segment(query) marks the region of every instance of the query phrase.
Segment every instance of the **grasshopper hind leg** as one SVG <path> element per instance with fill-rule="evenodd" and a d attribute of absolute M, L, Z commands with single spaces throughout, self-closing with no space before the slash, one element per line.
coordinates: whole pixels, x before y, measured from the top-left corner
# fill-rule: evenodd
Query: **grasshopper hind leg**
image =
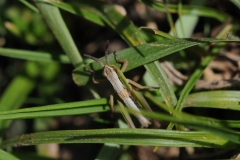
<path fill-rule="evenodd" d="M 144 86 L 132 80 L 128 79 L 127 78 L 127 82 L 133 86 L 138 89 L 160 89 L 160 87 L 148 86 Z"/>
<path fill-rule="evenodd" d="M 128 61 L 126 60 L 121 60 L 117 58 L 116 51 L 113 52 L 114 56 L 116 62 L 122 64 L 121 69 L 120 68 L 121 72 L 124 72 L 126 69 L 128 65 Z"/>

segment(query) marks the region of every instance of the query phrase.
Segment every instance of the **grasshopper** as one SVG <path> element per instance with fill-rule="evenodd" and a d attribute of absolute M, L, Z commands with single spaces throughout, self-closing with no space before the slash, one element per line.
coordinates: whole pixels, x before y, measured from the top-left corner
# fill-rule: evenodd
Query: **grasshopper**
<path fill-rule="evenodd" d="M 122 65 L 121 69 L 120 69 L 113 65 L 110 65 L 108 61 L 108 52 L 105 52 L 105 54 L 106 64 L 105 64 L 98 59 L 89 55 L 84 54 L 84 56 L 94 60 L 95 61 L 101 66 L 103 67 L 103 74 L 108 80 L 112 85 L 119 97 L 124 103 L 127 107 L 138 112 L 133 115 L 139 120 L 139 121 L 142 127 L 148 127 L 150 123 L 151 124 L 149 120 L 141 114 L 139 109 L 138 107 L 140 104 L 149 110 L 151 110 L 145 99 L 138 93 L 134 90 L 132 86 L 133 86 L 139 89 L 145 89 L 152 88 L 159 89 L 159 87 L 145 86 L 143 86 L 131 80 L 126 78 L 123 74 L 123 73 L 126 68 L 128 64 L 128 60 L 121 60 L 117 59 L 117 57 L 116 52 L 113 52 L 116 62 L 121 63 Z M 111 95 L 110 100 L 110 105 L 113 110 L 113 98 Z M 127 119 L 128 124 L 133 128 L 135 128 L 135 127 L 132 122 L 131 124 Z M 100 83 L 94 77 L 93 75 L 93 82 L 96 83 Z M 93 72 L 92 70 L 86 69 L 87 70 L 91 72 Z M 109 44 L 107 44 L 106 49 L 108 45 Z M 128 116 L 123 116 L 126 117 Z"/>

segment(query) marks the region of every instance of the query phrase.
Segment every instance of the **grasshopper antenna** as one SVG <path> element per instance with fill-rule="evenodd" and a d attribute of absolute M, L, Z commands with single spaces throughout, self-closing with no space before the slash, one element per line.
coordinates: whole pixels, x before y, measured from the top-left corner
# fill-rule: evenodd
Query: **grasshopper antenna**
<path fill-rule="evenodd" d="M 105 54 L 106 64 L 109 65 L 108 56 L 108 51 L 107 50 L 109 45 L 109 41 L 108 39 L 105 47 Z"/>
<path fill-rule="evenodd" d="M 84 55 L 84 56 L 94 60 L 95 61 L 100 65 L 103 67 L 105 66 L 100 60 L 92 56 L 85 54 Z"/>

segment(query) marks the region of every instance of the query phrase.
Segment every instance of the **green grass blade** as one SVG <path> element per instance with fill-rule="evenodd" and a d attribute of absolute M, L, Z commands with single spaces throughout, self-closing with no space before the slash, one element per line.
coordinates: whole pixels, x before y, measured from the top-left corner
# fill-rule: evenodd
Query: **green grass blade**
<path fill-rule="evenodd" d="M 80 4 L 72 5 L 68 4 L 68 3 L 52 1 L 49 1 L 49 3 L 68 12 L 74 14 L 78 15 L 88 20 L 101 26 L 106 26 L 106 24 L 98 14 L 96 14 L 97 12 L 97 10 L 93 7 L 83 4 L 79 5 Z"/>
<path fill-rule="evenodd" d="M 20 159 L 11 154 L 0 149 L 0 160 L 18 160 Z"/>
<path fill-rule="evenodd" d="M 216 19 L 222 22 L 225 22 L 229 16 L 228 14 L 221 12 L 218 10 L 213 9 L 211 8 L 198 6 L 196 5 L 190 5 L 184 6 L 183 4 L 181 12 L 182 15 L 186 14 L 193 15 L 208 17 Z M 142 0 L 138 0 L 149 6 L 155 9 L 160 11 L 165 12 L 164 4 L 160 2 L 156 1 Z M 173 5 L 169 4 L 168 6 L 169 8 L 169 12 L 172 13 L 178 13 L 178 7 L 177 5 Z"/>
<path fill-rule="evenodd" d="M 126 69 L 126 71 L 130 70 L 132 69 L 154 61 L 158 59 L 174 53 L 181 50 L 194 46 L 207 43 L 214 42 L 233 42 L 240 43 L 240 41 L 238 40 L 219 39 L 209 38 L 202 38 L 200 39 L 166 39 L 158 42 L 145 44 L 139 46 L 126 49 L 122 50 L 118 52 L 117 53 L 119 59 L 125 59 L 131 62 Z M 85 67 L 94 69 L 95 71 L 102 70 L 102 68 L 98 63 L 94 62 L 84 66 L 76 68 L 73 72 L 73 76 L 75 83 L 79 85 L 79 86 L 84 85 L 90 80 L 90 76 L 89 75 L 84 69 Z M 121 66 L 117 63 L 116 63 L 112 53 L 108 56 L 109 58 L 109 63 L 119 67 Z M 105 62 L 105 57 L 100 58 L 101 62 Z"/>
<path fill-rule="evenodd" d="M 176 108 L 176 110 L 181 110 L 182 106 L 183 105 L 185 100 L 187 96 L 193 88 L 196 83 L 200 78 L 201 77 L 203 72 L 206 67 L 215 57 L 214 53 L 213 55 L 209 55 L 206 57 L 204 59 L 199 66 L 194 72 L 189 79 L 187 83 L 182 91 L 182 92 L 179 99 L 178 104 Z"/>
<path fill-rule="evenodd" d="M 178 115 L 177 117 L 173 117 L 165 114 L 142 111 L 141 112 L 142 114 L 151 118 L 160 120 L 167 121 L 178 124 L 187 126 L 188 127 L 199 130 L 203 130 L 211 133 L 233 142 L 236 143 L 240 144 L 240 138 L 239 140 L 240 133 L 231 129 L 222 127 L 222 126 L 217 123 L 215 123 L 214 119 L 210 118 L 201 117 L 195 116 L 190 116 L 187 114 L 183 114 L 180 112 L 175 112 L 173 113 Z M 135 114 L 136 114 L 136 111 L 129 110 L 127 109 L 130 113 Z"/>
<path fill-rule="evenodd" d="M 13 79 L 13 80 L 6 89 L 1 96 L 0 101 L 0 110 L 1 112 L 15 109 L 19 108 L 23 103 L 32 90 L 35 86 L 35 82 L 27 77 L 20 75 Z M 0 131 L 1 129 L 0 135 L 2 135 L 10 123 L 10 121 L 0 121 Z"/>
<path fill-rule="evenodd" d="M 152 102 L 168 113 L 168 112 L 172 114 L 174 113 L 175 116 L 186 120 L 187 121 L 191 120 L 192 117 L 198 118 L 199 123 L 204 123 L 202 124 L 209 123 L 210 123 L 217 127 L 230 128 L 239 128 L 240 126 L 240 121 L 238 120 L 220 120 L 212 118 L 199 116 L 195 115 L 188 114 L 183 112 L 177 112 L 172 108 L 170 108 L 163 103 L 158 100 L 158 98 L 151 95 L 150 92 L 145 92 L 145 94 L 144 95 Z M 224 99 L 227 101 L 221 101 L 226 104 L 229 99 L 227 98 Z M 194 107 L 195 103 L 190 102 Z M 235 103 L 235 101 L 231 102 L 229 103 Z M 198 102 L 196 102 L 197 104 L 195 105 L 198 105 Z M 191 101 L 190 99 L 189 101 Z"/>
<path fill-rule="evenodd" d="M 56 160 L 56 158 L 53 158 L 45 157 L 45 155 L 42 155 L 38 153 L 39 154 L 35 154 L 31 152 L 14 152 L 14 155 L 18 157 L 19 159 L 24 160 Z"/>
<path fill-rule="evenodd" d="M 168 81 L 169 81 L 168 78 L 165 73 L 163 69 L 158 65 L 153 65 L 151 66 L 147 66 L 146 69 L 149 70 L 153 71 L 155 79 L 156 82 L 157 80 L 157 84 L 161 84 L 160 87 L 161 85 L 160 89 L 162 94 L 161 94 L 163 98 L 164 98 L 167 105 L 173 108 L 176 106 L 177 102 L 177 100 L 173 90 L 172 89 L 170 90 L 167 88 L 172 88 L 172 87 Z M 153 62 L 156 63 L 160 63 L 157 61 Z"/>
<path fill-rule="evenodd" d="M 60 116 L 84 114 L 100 112 L 105 112 L 109 110 L 110 110 L 107 99 L 103 98 L 103 99 L 90 100 L 86 101 L 74 102 L 57 104 L 44 106 L 28 108 L 21 109 L 8 111 L 4 111 L 0 112 L 0 120 L 5 120 L 12 119 L 10 120 L 17 119 L 38 118 L 47 117 Z"/>
<path fill-rule="evenodd" d="M 204 92 L 200 92 L 191 94 L 188 95 L 184 104 L 184 108 L 187 107 L 199 107 L 216 108 L 223 109 L 240 110 L 239 104 L 238 104 L 240 100 L 240 92 L 238 91 L 208 91 Z"/>
<path fill-rule="evenodd" d="M 2 143 L 0 147 L 3 148 L 15 146 L 24 146 L 40 144 L 53 143 L 106 143 L 110 143 L 126 145 L 162 146 L 167 146 L 182 147 L 186 146 L 199 147 L 224 148 L 235 148 L 239 145 L 234 144 L 215 135 L 210 134 L 206 132 L 197 131 L 172 131 L 156 129 L 100 129 L 98 130 L 78 130 L 62 131 L 42 132 L 23 135 L 7 140 Z"/>
<path fill-rule="evenodd" d="M 17 76 L 10 84 L 6 90 L 4 92 L 1 97 L 0 102 L 0 108 L 1 112 L 3 111 L 15 109 L 19 107 L 27 97 L 29 93 L 33 88 L 35 85 L 34 81 L 24 76 Z"/>
<path fill-rule="evenodd" d="M 90 13 L 91 11 L 90 18 L 92 14 L 94 14 L 115 31 L 118 32 L 121 37 L 128 43 L 133 46 L 136 46 L 146 42 L 145 41 L 142 37 L 140 32 L 127 18 L 119 13 L 112 5 L 108 5 L 97 1 L 90 0 L 88 1 L 80 1 L 79 3 L 75 3 L 71 5 L 62 2 L 48 1 L 50 4 L 58 6 L 63 9 L 71 13 L 75 13 L 79 16 L 80 16 L 89 20 L 92 19 L 85 16 L 83 16 L 82 12 L 87 9 Z"/>
<path fill-rule="evenodd" d="M 200 78 L 201 77 L 203 72 L 205 68 L 215 57 L 214 55 L 210 55 L 206 57 L 205 58 L 201 63 L 197 69 L 196 68 L 193 74 L 192 74 L 187 83 L 183 89 L 180 96 L 178 101 L 177 104 L 176 109 L 177 111 L 181 111 L 183 107 L 183 103 L 184 104 L 187 97 L 190 92 L 193 88 L 196 83 Z M 174 125 L 173 123 L 170 123 L 168 127 L 168 129 L 172 129 Z"/>
<path fill-rule="evenodd" d="M 178 9 L 179 18 L 175 23 L 176 30 L 178 37 L 179 38 L 190 37 L 192 34 L 198 22 L 200 16 L 191 14 L 185 15 L 187 14 L 181 14 L 184 12 L 182 7 L 181 5 L 181 10 Z M 198 4 L 198 7 L 201 7 L 201 5 L 204 5 L 206 0 L 202 0 L 200 1 L 196 0 L 192 0 L 190 3 L 190 5 L 196 3 Z"/>
<path fill-rule="evenodd" d="M 38 14 L 39 11 L 36 7 L 27 1 L 25 0 L 18 0 L 22 3 L 35 12 L 37 12 Z"/>
<path fill-rule="evenodd" d="M 167 15 L 168 24 L 170 25 L 170 29 L 174 36 L 174 37 L 178 37 L 175 26 L 173 20 L 172 16 L 169 11 L 168 4 L 166 1 L 167 0 L 163 0 L 163 4 L 165 9 L 166 17 Z"/>
<path fill-rule="evenodd" d="M 104 145 L 98 154 L 96 159 L 94 160 L 117 160 L 119 156 L 122 152 L 122 147 L 120 145 L 116 144 L 109 143 L 105 143 Z"/>
<path fill-rule="evenodd" d="M 103 3 L 101 3 L 94 1 L 83 1 L 74 5 L 70 5 L 60 2 L 49 1 L 51 2 L 48 2 L 59 7 L 67 11 L 78 15 L 89 20 L 91 20 L 82 14 L 82 13 L 86 11 L 86 9 L 91 13 L 90 15 L 93 13 L 97 16 L 106 24 L 118 33 L 129 45 L 134 46 L 140 45 L 145 43 L 145 39 L 143 38 L 142 34 L 137 27 L 136 27 L 124 16 L 119 13 L 112 5 L 108 5 Z M 156 69 L 160 68 L 158 63 L 150 63 L 145 65 L 145 69 L 147 67 L 149 72 L 152 72 L 151 75 L 153 79 L 154 80 L 159 78 L 153 73 L 157 71 L 160 75 L 162 72 Z M 166 95 L 163 97 L 170 97 L 167 101 L 172 101 L 174 100 L 169 99 L 173 97 L 176 99 L 174 92 L 172 91 L 172 95 Z M 168 85 L 160 86 L 162 88 L 167 88 L 164 90 L 173 90 L 172 89 L 169 84 Z M 157 81 L 158 86 L 163 84 L 164 83 L 159 83 L 159 81 Z M 163 92 L 162 94 L 171 93 L 169 92 Z M 82 73 L 86 75 L 83 77 L 90 76 L 84 73 Z M 73 79 L 78 79 L 75 75 Z M 134 54 L 140 54 L 142 53 L 138 52 Z M 155 68 L 154 72 L 153 72 L 152 68 Z M 165 84 L 169 82 L 165 81 Z M 86 84 L 86 80 L 84 83 Z M 95 20 L 92 21 L 95 22 Z"/>
<path fill-rule="evenodd" d="M 56 55 L 45 52 L 38 52 L 25 50 L 15 49 L 4 48 L 0 48 L 0 55 L 3 56 L 14 58 L 16 58 L 26 60 L 36 61 L 51 62 L 55 61 L 63 63 L 70 63 L 69 58 L 65 55 Z"/>
<path fill-rule="evenodd" d="M 233 128 L 240 128 L 240 121 L 238 120 L 219 120 L 219 123 L 223 125 L 224 127 Z"/>
<path fill-rule="evenodd" d="M 48 25 L 53 32 L 58 41 L 69 58 L 72 64 L 76 67 L 80 66 L 82 62 L 82 59 L 72 38 L 67 28 L 65 23 L 62 18 L 58 8 L 49 4 L 42 0 L 38 0 L 34 2 L 36 2 L 37 6 Z"/>
<path fill-rule="evenodd" d="M 240 2 L 237 0 L 229 0 L 234 4 L 239 8 L 240 8 Z"/>

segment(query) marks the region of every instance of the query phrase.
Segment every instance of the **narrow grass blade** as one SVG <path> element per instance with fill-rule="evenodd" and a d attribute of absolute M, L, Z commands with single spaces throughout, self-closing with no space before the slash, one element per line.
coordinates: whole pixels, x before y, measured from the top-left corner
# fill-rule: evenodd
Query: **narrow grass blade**
<path fill-rule="evenodd" d="M 188 114 L 183 112 L 177 112 L 172 108 L 170 108 L 163 103 L 158 100 L 159 99 L 153 96 L 148 92 L 144 92 L 146 93 L 144 94 L 151 102 L 155 104 L 168 113 L 173 114 L 173 112 L 175 116 L 180 118 L 182 119 L 186 119 L 186 121 L 191 120 L 193 118 L 197 118 L 199 122 L 199 123 L 203 123 L 203 124 L 207 123 L 211 123 L 213 125 L 217 127 L 228 128 L 239 128 L 240 126 L 240 121 L 238 120 L 220 120 L 212 118 L 199 116 L 195 115 Z M 194 106 L 199 104 L 198 103 L 197 101 L 196 104 L 193 102 L 190 104 Z M 226 101 L 221 101 L 226 104 L 229 99 L 225 98 Z M 234 103 L 234 100 L 233 102 L 230 103 Z"/>
<path fill-rule="evenodd" d="M 153 71 L 155 74 L 154 73 L 155 79 L 156 82 L 157 80 L 158 84 L 162 84 L 160 88 L 162 94 L 161 94 L 163 98 L 164 98 L 167 105 L 173 108 L 175 107 L 177 103 L 177 99 L 175 95 L 173 90 L 171 89 L 172 90 L 167 89 L 173 87 L 169 84 L 171 83 L 165 83 L 169 81 L 168 78 L 165 73 L 163 69 L 158 65 L 154 65 L 156 66 L 149 66 L 145 68 L 148 70 L 150 70 Z M 160 63 L 157 61 L 153 62 L 156 63 Z M 158 72 L 154 72 L 155 70 L 159 71 Z"/>
<path fill-rule="evenodd" d="M 136 27 L 124 16 L 119 13 L 112 5 L 108 5 L 94 1 L 80 1 L 80 3 L 76 3 L 75 5 L 70 5 L 60 2 L 49 1 L 49 3 L 50 3 L 59 7 L 67 11 L 78 15 L 89 20 L 93 20 L 93 22 L 97 22 L 92 18 L 91 14 L 94 13 L 96 17 L 97 16 L 106 24 L 114 30 L 131 46 L 137 46 L 145 43 L 145 39 L 144 39 L 140 30 Z M 158 71 L 159 65 L 158 63 L 148 63 L 150 64 L 145 64 L 145 67 L 148 68 L 148 71 L 153 79 L 153 80 L 160 79 L 157 77 L 160 74 L 165 74 L 165 73 Z M 172 89 L 169 84 L 165 85 L 163 85 L 170 82 L 162 80 L 162 83 L 158 83 L 159 81 L 155 82 L 162 88 L 167 88 L 164 90 L 168 91 L 172 90 Z M 169 101 L 176 101 L 176 98 L 173 91 L 171 92 L 163 92 L 162 94 L 172 93 L 172 95 L 166 95 L 163 97 L 171 97 L 169 98 L 164 100 Z M 91 13 L 89 17 L 88 16 L 83 14 L 86 10 Z M 133 54 L 142 54 L 141 51 L 138 51 Z M 72 78 L 76 79 L 76 77 L 74 73 Z M 86 76 L 89 76 L 85 74 L 87 73 L 82 73 Z M 174 100 L 170 99 L 174 96 Z M 152 68 L 156 68 L 153 71 Z M 156 76 L 155 73 L 158 72 Z M 78 81 L 77 79 L 75 82 Z M 161 76 L 162 77 L 165 75 Z M 85 83 L 86 85 L 86 80 Z"/>
<path fill-rule="evenodd" d="M 28 95 L 35 85 L 35 82 L 28 78 L 24 76 L 17 76 L 10 84 L 6 90 L 4 92 L 1 97 L 0 102 L 0 107 L 1 113 L 4 111 L 15 109 L 19 108 L 20 106 L 27 97 Z"/>
<path fill-rule="evenodd" d="M 65 55 L 56 55 L 45 52 L 38 52 L 25 50 L 15 49 L 4 48 L 0 48 L 0 55 L 3 56 L 14 58 L 16 58 L 26 60 L 36 61 L 51 62 L 55 61 L 63 63 L 70 63 L 69 58 Z"/>
<path fill-rule="evenodd" d="M 181 114 L 181 112 L 176 112 L 175 110 L 174 114 L 176 114 L 180 116 L 173 117 L 165 114 L 142 111 L 141 112 L 142 114 L 151 118 L 165 121 L 169 121 L 169 122 L 187 126 L 188 127 L 199 130 L 201 130 L 209 132 L 217 136 L 219 136 L 227 140 L 240 144 L 240 138 L 239 140 L 240 133 L 234 130 L 228 128 L 224 128 L 218 124 L 215 124 L 214 120 L 213 119 L 209 121 L 209 118 L 205 118 L 194 116 L 190 116 L 186 114 Z M 136 114 L 136 111 L 128 110 L 131 114 Z"/>
<path fill-rule="evenodd" d="M 183 38 L 187 37 L 187 38 L 191 36 L 197 24 L 199 19 L 199 15 L 187 14 L 181 14 L 184 12 L 182 7 L 181 5 L 181 10 L 178 9 L 179 18 L 175 23 L 176 30 L 178 37 L 179 38 Z M 197 1 L 192 0 L 188 6 L 195 3 L 199 4 L 196 6 L 200 7 L 205 4 L 205 2 L 206 0 Z"/>
<path fill-rule="evenodd" d="M 69 58 L 72 64 L 76 67 L 80 66 L 82 63 L 82 59 L 72 38 L 67 28 L 65 23 L 62 18 L 58 8 L 49 4 L 42 0 L 37 0 L 35 1 L 40 12 L 46 21 L 48 25 L 53 32 L 58 41 Z"/>
<path fill-rule="evenodd" d="M 20 75 L 13 79 L 13 80 L 6 89 L 1 96 L 0 101 L 0 110 L 1 112 L 15 109 L 19 108 L 25 100 L 35 86 L 35 82 L 27 77 Z M 1 129 L 0 135 L 2 135 L 11 122 L 9 121 L 0 121 L 0 131 Z"/>
<path fill-rule="evenodd" d="M 39 11 L 36 7 L 27 1 L 25 0 L 18 0 L 22 3 L 35 12 L 37 12 L 38 14 Z"/>
<path fill-rule="evenodd" d="M 20 109 L 17 110 L 5 111 L 0 112 L 0 120 L 5 120 L 12 119 L 10 120 L 17 119 L 40 118 L 45 117 L 61 116 L 72 115 L 89 114 L 87 113 L 105 112 L 109 110 L 110 110 L 107 99 L 103 98 L 105 99 L 100 99 L 84 101 L 76 102 L 64 103 L 51 105 L 36 107 Z"/>
<path fill-rule="evenodd" d="M 48 1 L 49 3 L 70 13 L 78 15 L 88 20 L 101 26 L 106 26 L 106 24 L 102 18 L 97 14 L 96 15 L 97 11 L 96 8 L 92 7 L 88 5 L 83 4 L 79 5 L 70 5 L 69 3 L 59 2 L 51 0 L 52 1 Z"/>
<path fill-rule="evenodd" d="M 196 147 L 224 148 L 237 148 L 237 145 L 215 135 L 210 134 L 206 132 L 197 131 L 174 131 L 155 129 L 101 129 L 97 130 L 80 130 L 60 131 L 42 132 L 23 135 L 5 141 L 1 144 L 1 148 L 11 147 L 15 147 L 33 145 L 51 143 L 61 143 L 65 144 L 70 143 L 110 143 L 126 145 L 162 146 L 183 147 L 189 146 Z"/>
<path fill-rule="evenodd" d="M 220 10 L 216 10 L 211 8 L 198 6 L 196 5 L 190 5 L 184 6 L 183 4 L 181 14 L 183 15 L 185 14 L 201 16 L 207 17 L 214 18 L 222 22 L 224 22 L 226 21 L 228 17 L 231 17 L 225 13 L 221 12 L 218 11 Z M 156 1 L 142 0 L 138 0 L 149 6 L 157 10 L 165 12 L 164 4 L 161 2 Z M 179 13 L 178 11 L 178 7 L 177 5 L 173 5 L 169 4 L 168 6 L 169 8 L 169 12 L 172 13 Z"/>

